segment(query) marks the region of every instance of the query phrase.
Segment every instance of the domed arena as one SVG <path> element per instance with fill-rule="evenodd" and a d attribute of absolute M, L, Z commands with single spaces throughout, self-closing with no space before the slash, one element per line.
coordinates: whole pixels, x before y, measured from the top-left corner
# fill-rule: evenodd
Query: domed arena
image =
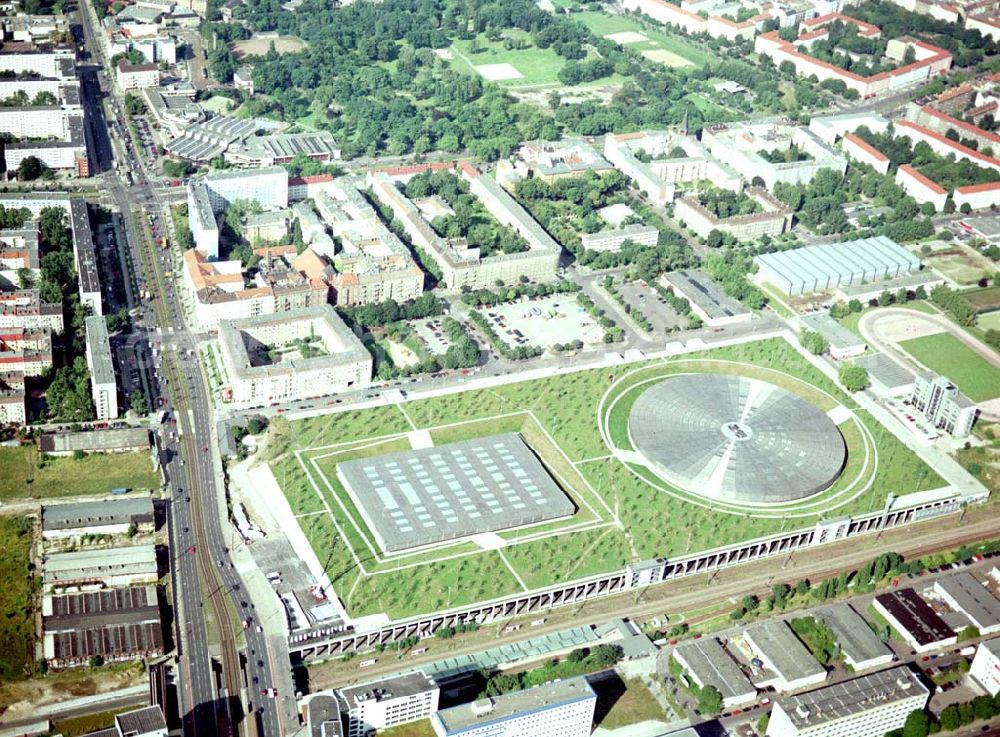
<path fill-rule="evenodd" d="M 845 467 L 847 453 L 844 440 L 835 423 L 822 410 L 792 392 L 765 381 L 729 374 L 700 373 L 675 375 L 661 380 L 642 392 L 632 405 L 628 420 L 628 434 L 633 447 L 650 469 L 676 488 L 711 499 L 742 504 L 757 505 L 789 503 L 817 494 L 833 485 Z"/>

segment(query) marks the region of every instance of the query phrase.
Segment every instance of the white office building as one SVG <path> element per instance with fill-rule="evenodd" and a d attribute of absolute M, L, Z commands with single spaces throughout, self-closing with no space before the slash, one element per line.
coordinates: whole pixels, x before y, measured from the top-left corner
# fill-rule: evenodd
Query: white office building
<path fill-rule="evenodd" d="M 116 382 L 105 318 L 98 315 L 85 318 L 86 344 L 86 359 L 90 375 L 92 394 L 97 419 L 105 421 L 119 417 Z"/>
<path fill-rule="evenodd" d="M 529 689 L 486 699 L 439 711 L 432 716 L 432 725 L 438 737 L 587 737 L 591 734 L 597 696 L 584 676 L 570 679 L 559 680 Z"/>
<path fill-rule="evenodd" d="M 929 696 L 928 690 L 911 670 L 903 665 L 802 694 L 780 699 L 773 706 L 765 737 L 845 737 L 880 736 L 903 726 L 908 714 L 925 706 Z"/>
<path fill-rule="evenodd" d="M 975 404 L 967 397 L 948 379 L 933 372 L 926 372 L 916 377 L 911 402 L 933 426 L 957 437 L 966 437 L 970 433 L 978 410 Z"/>
<path fill-rule="evenodd" d="M 342 689 L 339 693 L 347 718 L 346 737 L 365 737 L 373 732 L 425 718 L 437 711 L 440 694 L 440 689 L 434 680 L 421 671 L 416 672 Z"/>
<path fill-rule="evenodd" d="M 1000 638 L 990 640 L 980 643 L 972 662 L 969 674 L 973 680 L 985 689 L 987 693 L 995 697 L 1000 691 Z"/>

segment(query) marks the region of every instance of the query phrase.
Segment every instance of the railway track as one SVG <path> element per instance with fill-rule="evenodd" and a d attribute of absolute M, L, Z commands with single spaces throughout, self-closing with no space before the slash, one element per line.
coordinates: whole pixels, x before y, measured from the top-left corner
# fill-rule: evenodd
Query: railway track
<path fill-rule="evenodd" d="M 195 561 L 202 586 L 207 590 L 220 640 L 220 651 L 223 680 L 229 699 L 223 704 L 224 714 L 219 714 L 218 701 L 216 709 L 218 730 L 223 734 L 233 735 L 233 722 L 252 725 L 249 729 L 256 735 L 256 720 L 243 720 L 231 713 L 231 705 L 239 702 L 242 685 L 241 672 L 234 619 L 227 605 L 227 594 L 211 558 L 205 525 L 204 503 L 214 503 L 214 500 L 204 500 L 200 492 L 201 486 L 197 477 L 197 463 L 185 464 L 185 478 L 191 501 L 192 525 L 195 535 Z M 167 296 L 152 237 L 139 209 L 129 209 L 126 216 L 130 219 L 131 232 L 138 235 L 138 250 L 146 278 L 147 288 L 151 288 L 151 302 L 159 327 L 172 325 L 167 305 Z M 199 450 L 193 427 L 187 423 L 187 413 L 191 408 L 191 401 L 186 388 L 185 377 L 179 375 L 174 353 L 164 350 L 162 355 L 163 372 L 168 381 L 166 392 L 182 432 L 181 436 L 184 447 L 184 458 L 197 459 Z"/>
<path fill-rule="evenodd" d="M 882 552 L 895 551 L 910 560 L 954 549 L 998 534 L 994 505 L 985 505 L 967 512 L 968 521 L 957 527 L 955 514 L 884 532 L 879 539 L 869 536 L 797 551 L 783 564 L 778 557 L 667 582 L 606 597 L 587 600 L 576 606 L 536 612 L 515 619 L 484 625 L 479 631 L 447 641 L 432 638 L 419 644 L 428 648 L 425 655 L 395 658 L 388 650 L 379 656 L 377 664 L 360 669 L 356 661 L 327 663 L 310 667 L 310 685 L 313 690 L 346 686 L 451 657 L 472 653 L 519 639 L 494 635 L 509 622 L 520 622 L 545 617 L 545 624 L 529 629 L 531 638 L 549 634 L 588 622 L 597 622 L 616 617 L 625 617 L 639 621 L 666 613 L 675 616 L 685 611 L 717 608 L 714 616 L 746 594 L 770 595 L 771 584 L 793 583 L 802 578 L 818 581 L 838 575 L 845 570 L 855 570 Z"/>

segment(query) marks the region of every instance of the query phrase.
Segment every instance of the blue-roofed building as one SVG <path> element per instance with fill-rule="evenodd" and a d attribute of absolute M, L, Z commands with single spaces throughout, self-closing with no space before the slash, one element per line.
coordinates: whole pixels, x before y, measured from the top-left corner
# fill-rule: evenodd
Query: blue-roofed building
<path fill-rule="evenodd" d="M 537 687 L 495 697 L 482 699 L 467 704 L 438 711 L 432 717 L 432 726 L 439 737 L 588 737 L 591 733 L 597 697 L 586 678 L 577 677 L 552 682 Z"/>
<path fill-rule="evenodd" d="M 788 295 L 806 294 L 885 279 L 892 279 L 919 271 L 922 262 L 903 247 L 883 235 L 874 237 L 836 243 L 815 245 L 793 250 L 764 254 L 754 258 L 759 267 L 758 279 L 773 285 Z"/>

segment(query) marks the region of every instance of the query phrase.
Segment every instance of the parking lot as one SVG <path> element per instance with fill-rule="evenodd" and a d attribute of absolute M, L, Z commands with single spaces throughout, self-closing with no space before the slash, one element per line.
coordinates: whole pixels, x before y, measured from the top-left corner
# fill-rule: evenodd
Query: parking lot
<path fill-rule="evenodd" d="M 688 319 L 677 314 L 654 289 L 644 282 L 640 281 L 634 281 L 621 284 L 616 284 L 616 288 L 627 304 L 631 305 L 633 312 L 642 314 L 648 319 L 654 332 L 661 333 L 668 333 L 676 329 L 682 329 L 687 327 Z"/>
<path fill-rule="evenodd" d="M 444 330 L 440 319 L 432 319 L 428 320 L 422 319 L 411 321 L 409 324 L 432 355 L 439 356 L 444 355 L 451 344 Z"/>
<path fill-rule="evenodd" d="M 540 299 L 499 305 L 483 311 L 492 328 L 512 348 L 520 346 L 538 346 L 548 349 L 557 344 L 567 345 L 579 340 L 586 346 L 603 345 L 604 331 L 577 302 L 573 295 L 554 295 Z"/>
<path fill-rule="evenodd" d="M 323 601 L 314 597 L 312 591 L 317 582 L 305 564 L 296 554 L 291 544 L 279 536 L 270 536 L 254 542 L 250 549 L 255 562 L 259 568 L 267 577 L 271 587 L 282 601 L 286 614 L 290 619 L 293 630 L 310 627 L 322 621 L 334 624 L 340 620 L 328 620 L 329 611 L 323 605 Z"/>

